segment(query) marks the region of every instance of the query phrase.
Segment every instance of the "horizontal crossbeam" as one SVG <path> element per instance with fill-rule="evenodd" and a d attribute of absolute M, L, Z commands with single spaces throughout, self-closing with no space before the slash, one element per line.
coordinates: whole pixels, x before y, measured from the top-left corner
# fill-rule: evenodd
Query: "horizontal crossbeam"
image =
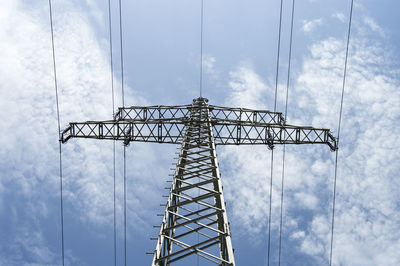
<path fill-rule="evenodd" d="M 113 119 L 119 121 L 138 122 L 181 121 L 179 122 L 184 122 L 189 120 L 192 109 L 197 109 L 202 107 L 190 105 L 179 105 L 177 106 L 149 106 L 139 107 L 141 106 L 123 107 L 119 108 Z M 211 105 L 203 106 L 209 110 L 210 118 L 211 122 L 223 122 L 232 124 L 241 123 L 277 124 L 284 125 L 284 118 L 281 112 L 273 112 L 266 110 L 255 110 L 244 108 L 235 108 L 223 107 Z"/>
<path fill-rule="evenodd" d="M 224 122 L 212 122 L 214 136 L 216 145 L 268 145 L 271 149 L 276 144 L 327 144 L 333 151 L 337 149 L 337 143 L 329 129 L 296 126 L 254 122 L 239 122 L 235 124 Z M 186 124 L 184 121 L 168 121 L 160 120 L 158 121 L 148 121 L 144 122 L 136 121 L 131 122 L 125 121 L 101 121 L 73 122 L 61 133 L 61 140 L 64 144 L 71 138 L 84 138 L 101 139 L 118 140 L 123 141 L 127 144 L 132 141 L 143 142 L 182 144 L 185 132 L 184 131 Z"/>

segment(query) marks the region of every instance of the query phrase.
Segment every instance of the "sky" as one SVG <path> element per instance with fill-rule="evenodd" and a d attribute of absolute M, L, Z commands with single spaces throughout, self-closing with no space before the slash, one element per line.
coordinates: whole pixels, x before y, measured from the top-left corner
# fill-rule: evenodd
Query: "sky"
<path fill-rule="evenodd" d="M 339 151 L 333 255 L 333 265 L 400 265 L 400 163 L 400 90 L 399 1 L 355 0 Z M 0 136 L 0 265 L 61 265 L 61 242 L 58 137 L 48 0 L 3 0 L 0 4 L 0 117 L 2 122 Z M 200 1 L 122 1 L 125 105 L 164 105 L 187 104 L 199 96 L 200 28 Z M 213 105 L 273 110 L 274 100 L 280 1 L 250 1 L 204 0 L 203 65 L 203 94 Z M 296 0 L 294 20 L 292 64 L 289 89 L 288 120 L 290 124 L 328 128 L 337 135 L 350 4 L 349 0 Z M 53 0 L 55 46 L 61 122 L 62 129 L 71 121 L 110 120 L 113 114 L 108 29 L 108 0 Z M 65 255 L 66 265 L 113 265 L 113 155 L 111 142 L 95 140 L 72 140 L 62 146 Z M 327 265 L 329 258 L 335 154 L 326 145 L 286 146 L 281 265 Z M 218 146 L 217 150 L 237 265 L 267 265 L 267 252 L 270 163 L 271 151 L 266 147 L 238 146 L 226 147 Z M 127 265 L 150 265 L 153 256 L 145 254 L 155 249 L 155 242 L 149 237 L 156 237 L 161 219 L 157 214 L 163 212 L 165 180 L 170 180 L 177 146 L 133 142 L 127 149 Z M 276 146 L 275 153 L 272 193 L 271 265 L 278 265 L 282 164 L 282 147 Z M 287 78 L 290 28 L 291 0 L 284 0 L 278 90 L 277 110 L 284 112 Z M 117 264 L 123 264 L 123 206 L 122 143 L 118 143 L 116 152 L 117 226 Z M 115 108 L 121 105 L 121 82 L 118 1 L 111 1 L 115 94 Z M 199 265 L 210 265 L 201 259 Z"/>

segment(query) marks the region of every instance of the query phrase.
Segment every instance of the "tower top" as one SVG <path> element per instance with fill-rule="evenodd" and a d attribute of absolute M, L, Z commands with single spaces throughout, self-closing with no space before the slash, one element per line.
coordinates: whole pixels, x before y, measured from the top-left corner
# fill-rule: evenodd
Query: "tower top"
<path fill-rule="evenodd" d="M 199 105 L 203 105 L 207 104 L 209 100 L 206 98 L 201 97 L 193 99 L 193 104 Z"/>

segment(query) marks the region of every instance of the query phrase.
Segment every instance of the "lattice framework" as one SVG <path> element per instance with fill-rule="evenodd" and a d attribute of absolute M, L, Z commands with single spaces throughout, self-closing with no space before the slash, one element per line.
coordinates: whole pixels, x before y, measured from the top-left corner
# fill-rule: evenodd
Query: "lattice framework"
<path fill-rule="evenodd" d="M 191 105 L 169 106 L 125 107 L 119 108 L 112 120 L 102 121 L 72 122 L 61 134 L 61 141 L 65 143 L 72 138 L 84 138 L 118 140 L 123 141 L 126 146 L 132 141 L 161 143 L 180 144 L 181 148 L 165 210 L 159 232 L 152 265 L 157 266 L 169 265 L 195 254 L 212 262 L 219 265 L 235 265 L 229 225 L 224 200 L 216 152 L 216 145 L 266 145 L 272 149 L 277 144 L 327 144 L 333 152 L 337 147 L 337 141 L 328 129 L 287 125 L 281 113 L 262 110 L 255 110 L 240 108 L 231 108 L 208 105 L 208 100 L 204 98 L 196 98 Z"/>

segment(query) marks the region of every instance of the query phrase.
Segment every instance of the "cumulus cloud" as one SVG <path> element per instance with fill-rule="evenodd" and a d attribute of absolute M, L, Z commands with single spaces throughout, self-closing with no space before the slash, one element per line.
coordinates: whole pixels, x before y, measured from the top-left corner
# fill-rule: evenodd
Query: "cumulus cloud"
<path fill-rule="evenodd" d="M 203 63 L 202 61 L 203 67 L 203 71 L 204 77 L 202 78 L 210 80 L 215 84 L 218 86 L 219 86 L 220 80 L 220 73 L 217 67 L 216 66 L 216 61 L 217 63 L 216 57 L 208 54 L 204 54 L 206 55 L 203 55 Z"/>
<path fill-rule="evenodd" d="M 368 26 L 371 31 L 378 33 L 381 37 L 385 37 L 385 31 L 377 24 L 373 18 L 369 17 L 364 17 L 364 21 L 363 21 L 366 26 Z"/>
<path fill-rule="evenodd" d="M 332 17 L 337 19 L 342 22 L 346 22 L 346 17 L 343 13 L 339 12 L 337 12 L 333 14 Z"/>
<path fill-rule="evenodd" d="M 392 56 L 383 42 L 371 41 L 362 36 L 354 35 L 351 42 L 347 84 L 345 94 L 343 124 L 339 157 L 338 187 L 334 247 L 334 265 L 397 265 L 400 261 L 400 257 L 397 251 L 400 244 L 398 206 L 400 199 L 397 192 L 400 188 L 400 183 L 397 178 L 400 168 L 395 162 L 400 160 L 399 143 L 396 139 L 400 131 L 400 93 L 398 89 L 400 81 L 394 74 L 393 65 L 389 64 Z M 285 238 L 293 249 L 300 250 L 311 258 L 315 264 L 325 264 L 329 257 L 330 226 L 333 173 L 333 156 L 326 147 L 305 146 L 303 147 L 289 147 L 286 160 L 284 218 L 285 231 L 289 238 Z M 344 62 L 345 41 L 333 37 L 313 43 L 291 90 L 289 111 L 291 124 L 308 125 L 331 128 L 335 133 L 337 126 Z M 232 204 L 234 225 L 236 230 L 255 235 L 265 231 L 268 215 L 266 211 L 268 205 L 269 153 L 266 149 L 247 147 L 228 147 L 223 149 L 221 161 L 229 161 L 233 163 L 226 165 L 229 178 L 224 180 L 227 184 L 226 197 Z M 231 76 L 231 96 L 227 101 L 241 106 L 260 107 L 260 98 L 267 90 L 272 91 L 260 77 L 250 68 L 240 66 Z M 275 166 L 272 209 L 273 230 L 278 230 L 281 163 L 279 159 Z M 275 158 L 281 158 L 279 147 Z"/>
<path fill-rule="evenodd" d="M 321 18 L 317 18 L 319 19 L 309 20 L 303 20 L 302 30 L 307 33 L 312 31 L 316 29 L 319 26 L 323 24 L 323 19 Z"/>
<path fill-rule="evenodd" d="M 42 230 L 46 225 L 58 223 L 58 203 L 57 124 L 56 120 L 47 3 L 40 3 L 33 9 L 24 6 L 21 1 L 5 1 L 0 12 L 0 38 L 5 41 L 0 43 L 0 75 L 2 79 L 0 86 L 0 117 L 2 122 L 0 144 L 0 191 L 1 235 L 5 236 L 0 244 L 0 264 L 17 266 L 28 262 L 32 265 L 59 264 L 59 251 Z M 399 144 L 396 138 L 399 134 L 400 104 L 399 80 L 391 66 L 392 55 L 381 41 L 370 42 L 362 36 L 352 38 L 341 142 L 334 250 L 334 263 L 338 265 L 398 265 L 400 261 L 398 251 L 400 247 L 399 234 L 400 218 L 398 213 L 400 181 L 396 178 L 400 169 L 394 162 L 399 161 Z M 86 17 L 80 11 L 78 2 L 56 1 L 54 5 L 56 48 L 60 95 L 62 127 L 70 121 L 111 119 L 111 109 L 108 56 L 99 43 Z M 287 147 L 285 176 L 284 239 L 292 248 L 303 252 L 316 264 L 326 264 L 329 247 L 329 231 L 333 164 L 332 155 L 326 146 L 305 146 L 301 147 Z M 112 227 L 112 143 L 73 140 L 64 147 L 64 192 L 67 211 L 73 221 L 78 221 L 88 227 Z M 345 41 L 334 38 L 314 42 L 294 81 L 290 96 L 289 117 L 291 123 L 336 129 L 343 70 Z M 219 150 L 221 166 L 230 220 L 235 233 L 252 236 L 257 242 L 266 230 L 268 218 L 270 152 L 264 147 L 227 147 Z M 170 161 L 168 150 L 161 152 L 153 146 L 134 144 L 128 148 L 128 226 L 138 231 L 142 228 L 149 232 L 149 222 L 160 222 L 152 217 L 160 199 L 160 176 L 166 176 L 161 167 L 151 167 Z M 226 105 L 262 109 L 271 109 L 273 89 L 251 66 L 242 63 L 230 72 L 231 93 L 226 100 Z M 273 234 L 278 229 L 281 164 L 281 148 L 277 146 L 275 154 L 272 212 Z M 147 104 L 131 88 L 127 88 L 127 104 Z M 304 21 L 303 30 L 308 33 L 324 23 L 322 19 Z M 380 27 L 373 21 L 366 19 L 361 26 L 382 36 Z M 215 57 L 205 57 L 205 70 L 215 74 Z M 83 265 L 67 247 L 67 260 L 73 264 Z M 118 195 L 122 195 L 121 174 L 118 170 Z M 9 225 L 17 225 L 23 229 L 17 230 Z M 87 5 L 92 6 L 95 2 L 87 0 Z M 118 203 L 118 215 L 123 211 Z M 93 13 L 96 20 L 102 19 Z"/>
<path fill-rule="evenodd" d="M 397 234 L 395 228 L 399 226 L 400 221 L 396 218 L 382 222 L 386 215 L 396 213 L 395 206 L 399 199 L 392 190 L 399 184 L 393 178 L 399 167 L 393 163 L 393 158 L 398 158 L 396 142 L 386 129 L 390 129 L 392 133 L 400 130 L 396 122 L 399 118 L 399 104 L 400 96 L 398 89 L 399 80 L 389 74 L 392 66 L 383 63 L 390 62 L 383 42 L 374 42 L 361 38 L 353 37 L 350 54 L 348 78 L 346 88 L 343 126 L 342 144 L 339 169 L 339 208 L 337 220 L 335 249 L 336 263 L 341 264 L 379 264 L 392 265 L 391 260 L 398 261 L 399 257 L 392 253 L 389 247 L 399 243 L 388 238 L 384 240 L 376 235 Z M 332 129 L 337 116 L 339 92 L 336 88 L 341 88 L 337 82 L 340 78 L 345 45 L 342 41 L 330 39 L 318 43 L 311 48 L 312 56 L 304 62 L 303 74 L 299 76 L 297 91 L 309 95 L 308 107 L 314 111 L 313 124 L 328 124 Z M 310 235 L 316 238 L 314 242 L 325 241 L 327 233 L 317 233 L 311 225 Z M 368 235 L 372 238 L 368 240 L 364 232 L 362 236 L 357 229 L 372 222 L 374 229 L 370 228 Z M 358 214 L 348 214 L 355 209 L 359 210 Z M 320 256 L 327 256 L 327 252 L 320 251 Z M 380 239 L 380 243 L 376 245 L 376 239 Z M 369 260 L 361 259 L 368 256 Z M 380 249 L 384 245 L 386 249 Z"/>
<path fill-rule="evenodd" d="M 208 55 L 204 55 L 203 58 L 203 67 L 206 72 L 210 73 L 214 73 L 216 71 L 215 68 L 216 58 L 214 56 Z"/>
<path fill-rule="evenodd" d="M 268 88 L 259 75 L 253 70 L 251 66 L 247 66 L 246 64 L 242 63 L 238 68 L 234 70 L 229 73 L 230 77 L 229 85 L 232 90 L 230 97 L 226 100 L 226 106 L 234 106 L 241 105 L 242 107 L 258 109 L 262 108 L 266 109 L 265 97 L 267 96 Z"/>
<path fill-rule="evenodd" d="M 41 235 L 49 222 L 59 224 L 58 139 L 51 47 L 50 31 L 47 2 L 26 4 L 21 1 L 6 1 L 2 6 L 0 17 L 3 25 L 0 29 L 0 38 L 7 41 L 0 42 L 0 54 L 2 61 L 0 72 L 2 79 L 0 86 L 0 115 L 3 125 L 0 129 L 0 172 L 0 209 L 2 218 L 0 252 L 3 261 L 12 261 L 3 265 L 22 265 L 28 259 L 32 265 L 57 264 L 60 258 L 58 247 Z M 80 4 L 75 1 L 54 1 L 53 5 L 55 40 L 61 119 L 62 128 L 70 121 L 103 120 L 111 119 L 112 115 L 109 61 L 107 51 L 98 40 L 89 22 L 89 18 L 83 15 Z M 72 141 L 63 146 L 64 197 L 67 213 L 72 219 L 90 227 L 112 228 L 112 142 L 105 143 L 90 141 Z M 161 199 L 157 190 L 161 184 L 159 178 L 168 174 L 147 165 L 154 164 L 156 159 L 154 146 L 132 145 L 128 150 L 127 182 L 128 190 L 128 226 L 134 230 L 148 226 L 150 231 L 149 221 L 156 220 L 153 211 Z M 131 89 L 126 87 L 127 104 L 147 104 Z M 117 172 L 118 214 L 121 218 L 122 185 L 121 172 Z M 7 225 L 26 226 L 26 231 L 7 230 Z M 67 260 L 75 260 L 70 248 L 66 246 Z M 121 160 L 121 146 L 117 145 L 117 159 L 119 165 Z M 25 252 L 23 246 L 31 246 L 32 256 Z M 143 201 L 152 206 L 147 209 L 140 208 Z M 120 94 L 116 93 L 117 105 L 120 101 Z M 30 223 L 20 224 L 25 219 L 29 219 Z M 162 162 L 164 157 L 159 155 L 158 163 Z M 28 231 L 33 233 L 29 238 L 25 237 Z M 11 249 L 6 247 L 9 243 L 16 248 Z M 116 88 L 120 86 L 116 77 Z M 87 1 L 92 6 L 94 1 Z"/>

